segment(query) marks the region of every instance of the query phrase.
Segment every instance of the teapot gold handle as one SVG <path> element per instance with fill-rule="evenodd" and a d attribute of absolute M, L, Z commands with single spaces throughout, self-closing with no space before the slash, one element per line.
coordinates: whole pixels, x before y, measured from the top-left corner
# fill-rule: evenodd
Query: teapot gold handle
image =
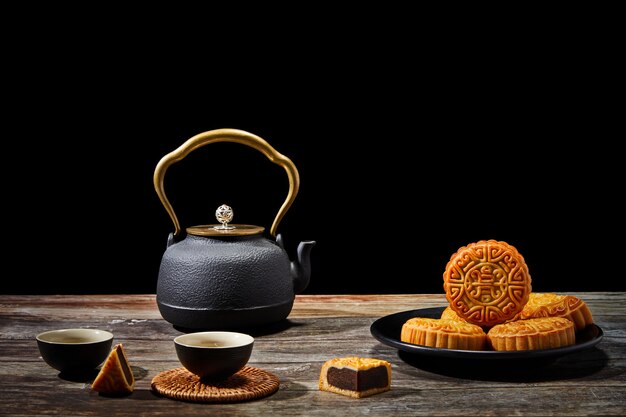
<path fill-rule="evenodd" d="M 193 136 L 176 149 L 163 157 L 156 166 L 153 179 L 155 189 L 159 198 L 174 224 L 174 236 L 178 236 L 181 231 L 180 224 L 171 204 L 166 196 L 164 188 L 164 180 L 165 174 L 170 165 L 180 161 L 193 151 L 208 144 L 220 142 L 233 142 L 249 146 L 261 152 L 272 162 L 284 168 L 287 173 L 289 182 L 289 191 L 287 197 L 277 213 L 270 230 L 271 235 L 275 237 L 278 225 L 287 211 L 294 201 L 299 189 L 299 174 L 293 162 L 287 157 L 276 151 L 268 142 L 256 135 L 242 130 L 225 128 L 208 131 Z"/>

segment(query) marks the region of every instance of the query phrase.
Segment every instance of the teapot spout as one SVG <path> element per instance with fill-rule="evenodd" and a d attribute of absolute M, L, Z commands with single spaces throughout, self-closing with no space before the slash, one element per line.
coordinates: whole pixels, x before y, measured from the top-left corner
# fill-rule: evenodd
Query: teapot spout
<path fill-rule="evenodd" d="M 298 245 L 297 252 L 297 260 L 291 263 L 291 273 L 294 283 L 294 293 L 297 294 L 305 290 L 310 281 L 311 268 L 310 255 L 311 250 L 316 243 L 315 241 L 303 241 Z"/>

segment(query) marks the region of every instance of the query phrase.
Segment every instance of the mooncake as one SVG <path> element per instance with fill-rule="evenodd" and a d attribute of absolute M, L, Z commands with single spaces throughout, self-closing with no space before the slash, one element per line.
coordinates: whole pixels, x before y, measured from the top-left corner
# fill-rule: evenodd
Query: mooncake
<path fill-rule="evenodd" d="M 523 257 L 516 248 L 503 241 L 489 240 L 481 240 L 460 248 L 456 253 L 452 255 L 446 266 L 443 276 L 445 294 L 451 308 L 462 318 L 471 323 L 487 328 L 513 319 L 523 308 L 527 301 L 532 290 L 529 269 Z"/>
<path fill-rule="evenodd" d="M 466 320 L 458 316 L 458 314 L 449 306 L 447 306 L 442 312 L 440 318 L 443 319 L 452 320 L 463 321 L 465 322 Z"/>
<path fill-rule="evenodd" d="M 390 390 L 392 372 L 390 363 L 386 361 L 373 358 L 347 357 L 343 358 L 336 358 L 326 361 L 321 368 L 319 380 L 319 389 L 325 391 L 331 392 L 355 398 L 361 398 L 384 392 Z"/>
<path fill-rule="evenodd" d="M 593 323 L 593 319 L 591 311 L 585 302 L 579 298 L 571 295 L 561 295 L 553 293 L 531 293 L 528 301 L 518 316 L 519 319 L 524 319 L 542 317 L 563 317 L 568 319 L 573 322 L 576 331 L 581 330 Z"/>
<path fill-rule="evenodd" d="M 564 347 L 575 344 L 575 334 L 573 321 L 560 317 L 541 317 L 522 320 L 518 320 L 493 326 L 487 333 L 489 344 L 492 349 L 498 351 L 506 351 L 529 350 L 548 349 Z"/>
<path fill-rule="evenodd" d="M 415 317 L 408 320 L 403 324 L 401 331 L 401 341 L 413 344 L 439 348 L 470 350 L 482 350 L 485 348 L 487 339 L 486 334 L 480 326 L 459 320 Z"/>
<path fill-rule="evenodd" d="M 133 373 L 125 354 L 122 343 L 114 346 L 95 379 L 92 384 L 92 389 L 102 394 L 115 395 L 123 395 L 133 392 L 135 382 Z"/>

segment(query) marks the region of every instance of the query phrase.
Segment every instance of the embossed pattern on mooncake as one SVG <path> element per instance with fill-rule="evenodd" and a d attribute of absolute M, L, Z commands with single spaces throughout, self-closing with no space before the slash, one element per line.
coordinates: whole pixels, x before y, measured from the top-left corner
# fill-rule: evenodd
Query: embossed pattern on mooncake
<path fill-rule="evenodd" d="M 401 332 L 401 341 L 414 344 L 432 347 L 441 348 L 471 350 L 484 350 L 487 340 L 484 330 L 479 326 L 459 320 L 453 320 L 430 318 L 416 317 L 408 320 L 404 323 Z"/>
<path fill-rule="evenodd" d="M 516 318 L 523 319 L 542 317 L 563 317 L 568 319 L 573 322 L 576 330 L 581 330 L 593 323 L 593 319 L 591 311 L 583 300 L 577 297 L 570 295 L 562 295 L 554 293 L 531 293 L 527 303 Z"/>
<path fill-rule="evenodd" d="M 558 348 L 575 344 L 575 334 L 573 321 L 560 317 L 542 317 L 524 320 L 519 320 L 493 326 L 487 333 L 488 340 L 492 349 L 499 351 L 532 350 Z"/>
<path fill-rule="evenodd" d="M 503 241 L 489 240 L 482 240 L 460 248 L 450 259 L 446 266 L 443 276 L 445 293 L 450 306 L 460 317 L 471 323 L 484 327 L 489 327 L 511 320 L 521 311 L 528 300 L 531 289 L 531 279 L 528 268 L 523 257 L 516 248 Z"/>

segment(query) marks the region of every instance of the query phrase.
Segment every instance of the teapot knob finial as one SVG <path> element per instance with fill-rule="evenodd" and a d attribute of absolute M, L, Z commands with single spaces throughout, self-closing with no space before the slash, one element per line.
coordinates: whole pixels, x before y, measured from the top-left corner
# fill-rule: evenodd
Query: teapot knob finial
<path fill-rule="evenodd" d="M 213 228 L 220 230 L 227 230 L 234 229 L 235 227 L 227 224 L 232 221 L 234 214 L 232 208 L 226 204 L 222 204 L 222 205 L 218 207 L 215 213 L 216 218 L 221 224 L 220 226 L 216 226 Z"/>

